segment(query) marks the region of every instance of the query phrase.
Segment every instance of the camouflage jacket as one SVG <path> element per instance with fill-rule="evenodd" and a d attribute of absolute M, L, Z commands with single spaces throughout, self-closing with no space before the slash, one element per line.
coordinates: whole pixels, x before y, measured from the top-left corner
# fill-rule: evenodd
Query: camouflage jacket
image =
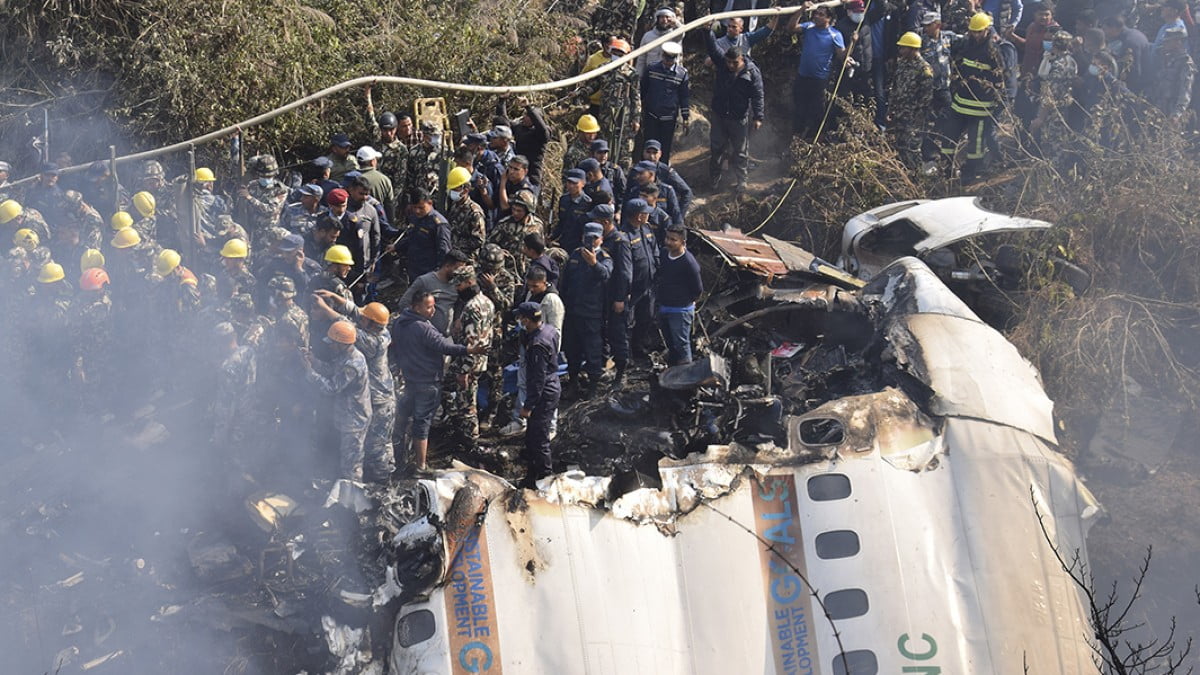
<path fill-rule="evenodd" d="M 1078 74 L 1077 61 L 1068 53 L 1050 55 L 1048 73 L 1041 78 L 1041 104 L 1064 110 L 1073 103 L 1072 88 Z"/>
<path fill-rule="evenodd" d="M 254 352 L 249 346 L 240 346 L 223 361 L 219 369 L 217 393 L 212 406 L 213 418 L 213 431 L 212 438 L 215 443 L 222 443 L 240 440 L 237 429 L 241 426 L 239 416 L 244 416 L 252 407 L 252 400 L 257 378 L 257 366 Z"/>
<path fill-rule="evenodd" d="M 334 397 L 334 426 L 340 431 L 357 431 L 365 429 L 368 425 L 372 409 L 370 401 L 370 376 L 367 361 L 361 352 L 355 347 L 345 350 L 340 350 L 326 366 L 320 368 L 329 375 L 309 369 L 307 376 L 308 381 L 316 385 L 323 394 Z"/>
<path fill-rule="evenodd" d="M 249 269 L 242 267 L 231 274 L 223 266 L 217 274 L 218 292 L 221 298 L 231 297 L 237 294 L 254 294 L 256 286 L 256 279 Z"/>
<path fill-rule="evenodd" d="M 1188 110 L 1196 68 L 1192 58 L 1186 53 L 1160 56 L 1163 64 L 1152 89 L 1154 104 L 1168 116 L 1181 116 Z"/>
<path fill-rule="evenodd" d="M 478 292 L 455 313 L 455 318 L 451 327 L 450 336 L 453 341 L 460 344 L 465 344 L 468 348 L 476 346 L 490 347 L 494 336 L 496 319 L 496 312 L 493 304 L 486 294 Z M 487 354 L 478 354 L 451 360 L 449 371 L 453 374 L 483 373 L 487 367 Z"/>
<path fill-rule="evenodd" d="M 488 243 L 494 243 L 511 254 L 516 261 L 516 272 L 522 279 L 528 262 L 522 252 L 524 238 L 528 233 L 536 232 L 545 235 L 545 225 L 538 217 L 530 215 L 526 223 L 516 222 L 511 215 L 503 218 L 497 223 L 488 237 Z"/>
<path fill-rule="evenodd" d="M 513 273 L 507 269 L 499 268 L 494 270 L 478 267 L 479 277 L 478 282 L 480 289 L 491 301 L 498 318 L 496 322 L 497 336 L 500 337 L 503 319 L 512 308 L 518 284 Z M 484 275 L 491 275 L 491 281 L 485 280 Z"/>
<path fill-rule="evenodd" d="M 895 70 L 889 94 L 889 109 L 893 124 L 908 126 L 921 126 L 927 115 L 933 92 L 932 86 L 934 71 L 925 60 L 918 56 L 914 58 L 898 58 L 895 63 Z"/>
<path fill-rule="evenodd" d="M 628 63 L 596 80 L 596 84 L 590 93 L 600 92 L 601 96 L 600 110 L 597 117 L 601 130 L 601 134 L 612 142 L 620 135 L 626 141 L 633 140 L 635 133 L 632 126 L 641 122 L 641 103 L 638 73 L 634 66 Z M 621 129 L 616 127 L 621 122 Z"/>
<path fill-rule="evenodd" d="M 281 310 L 276 309 L 273 313 L 272 322 L 272 332 L 283 332 L 287 334 L 286 341 L 290 344 L 301 347 L 308 346 L 310 341 L 309 326 L 309 316 L 294 302 Z"/>
<path fill-rule="evenodd" d="M 388 362 L 388 350 L 391 344 L 390 332 L 386 327 L 379 331 L 369 330 L 360 327 L 357 331 L 356 346 L 366 360 L 370 377 L 369 384 L 371 403 L 384 402 L 395 399 L 394 380 Z M 334 306 L 335 310 L 344 315 L 350 317 L 357 323 L 362 317 L 362 310 L 352 302 L 346 301 L 340 307 Z"/>
<path fill-rule="evenodd" d="M 273 181 L 268 187 L 263 187 L 257 181 L 253 181 L 247 185 L 248 197 L 244 199 L 247 224 L 255 237 L 266 229 L 277 224 L 286 202 L 289 191 L 287 187 L 278 181 Z"/>
<path fill-rule="evenodd" d="M 487 236 L 485 215 L 482 208 L 476 203 L 464 194 L 458 202 L 452 202 L 447 213 L 447 218 L 450 227 L 452 247 L 474 258 L 484 243 Z"/>
<path fill-rule="evenodd" d="M 153 215 L 140 218 L 134 223 L 132 227 L 140 236 L 142 240 L 155 240 L 158 238 L 157 225 L 157 218 Z"/>
<path fill-rule="evenodd" d="M 951 42 L 958 36 L 947 31 L 942 31 L 938 38 L 932 38 L 927 35 L 922 35 L 922 46 L 920 52 L 922 58 L 933 70 L 933 77 L 932 84 L 934 92 L 948 91 L 950 87 L 951 69 L 950 48 Z"/>
<path fill-rule="evenodd" d="M 407 164 L 408 172 L 408 186 L 410 190 L 414 188 L 423 188 L 435 196 L 435 204 L 440 190 L 443 170 L 445 165 L 444 155 L 440 148 L 427 148 L 424 144 L 413 147 L 410 151 Z"/>
<path fill-rule="evenodd" d="M 382 155 L 378 163 L 379 170 L 389 177 L 399 197 L 402 198 L 402 193 L 408 185 L 408 164 L 410 152 L 409 148 L 401 139 L 396 139 L 387 144 L 376 148 Z"/>
<path fill-rule="evenodd" d="M 348 301 L 353 301 L 353 296 L 344 280 L 327 270 L 325 270 L 313 278 L 308 288 L 309 291 L 322 290 L 327 290 L 339 296 Z"/>
<path fill-rule="evenodd" d="M 633 41 L 639 15 L 639 6 L 645 4 L 643 0 L 604 0 L 601 5 L 594 9 L 591 19 L 593 37 L 603 42 L 610 36 L 616 36 Z"/>
<path fill-rule="evenodd" d="M 97 249 L 101 248 L 103 235 L 105 231 L 103 219 L 97 210 L 85 203 L 80 206 L 79 210 L 65 215 L 68 224 L 79 229 L 80 233 L 80 242 L 87 247 Z"/>
<path fill-rule="evenodd" d="M 564 175 L 568 171 L 574 168 L 583 160 L 590 156 L 590 149 L 588 144 L 584 144 L 576 137 L 569 145 L 564 154 L 562 162 L 562 170 Z"/>
<path fill-rule="evenodd" d="M 96 361 L 107 360 L 112 343 L 112 303 L 106 294 L 89 302 L 77 304 L 71 321 L 74 357 L 82 359 L 85 372 L 91 369 Z"/>
<path fill-rule="evenodd" d="M 312 229 L 318 219 L 329 210 L 324 207 L 319 207 L 315 213 L 310 213 L 302 203 L 297 202 L 286 205 L 283 210 L 277 225 L 295 234 L 305 235 Z"/>

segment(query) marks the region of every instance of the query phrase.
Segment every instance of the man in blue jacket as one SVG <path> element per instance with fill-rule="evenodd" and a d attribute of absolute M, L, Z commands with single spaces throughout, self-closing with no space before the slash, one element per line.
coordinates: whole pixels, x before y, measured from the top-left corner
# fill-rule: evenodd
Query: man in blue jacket
<path fill-rule="evenodd" d="M 540 305 L 535 302 L 522 302 L 514 311 L 522 330 L 521 339 L 525 352 L 525 369 L 526 397 L 519 415 L 527 420 L 524 453 L 527 464 L 527 471 L 521 487 L 535 488 L 537 480 L 552 473 L 552 459 L 550 447 L 550 436 L 552 417 L 558 406 L 561 390 L 558 375 L 558 358 L 560 337 L 554 326 L 543 322 Z"/>
<path fill-rule="evenodd" d="M 403 245 L 406 249 L 408 279 L 410 283 L 425 273 L 438 269 L 445 255 L 451 250 L 451 234 L 448 220 L 433 207 L 432 196 L 429 192 L 421 188 L 416 188 L 410 192 L 409 219 L 409 229 Z"/>
<path fill-rule="evenodd" d="M 390 331 L 394 337 L 389 355 L 403 376 L 404 384 L 396 408 L 396 427 L 402 434 L 401 442 L 395 445 L 397 471 L 406 471 L 410 460 L 415 471 L 425 471 L 429 432 L 433 417 L 441 400 L 441 389 L 445 356 L 459 357 L 469 354 L 484 354 L 488 349 L 481 344 L 471 347 L 455 343 L 440 333 L 429 321 L 435 310 L 434 296 L 426 290 L 413 294 L 411 303 L 394 323 Z M 410 438 L 412 453 L 408 452 Z"/>
<path fill-rule="evenodd" d="M 584 227 L 583 244 L 572 252 L 563 270 L 559 288 L 566 312 L 564 323 L 564 348 L 568 362 L 568 370 L 574 387 L 586 396 L 591 393 L 603 374 L 604 366 L 602 337 L 604 322 L 607 285 L 613 271 L 613 262 L 601 246 L 604 226 L 591 221 Z"/>
<path fill-rule="evenodd" d="M 641 92 L 643 107 L 642 131 L 645 139 L 656 139 L 661 142 L 662 162 L 669 162 L 677 119 L 681 117 L 686 129 L 690 119 L 690 82 L 687 69 L 678 61 L 682 51 L 681 43 L 667 42 L 662 45 L 662 59 L 647 68 L 641 79 Z"/>
<path fill-rule="evenodd" d="M 740 47 L 734 47 L 721 54 L 710 31 L 704 31 L 709 55 L 715 65 L 714 70 L 716 81 L 713 87 L 709 171 L 712 189 L 716 189 L 720 183 L 723 161 L 728 156 L 737 178 L 737 189 L 744 189 L 748 167 L 749 148 L 749 130 L 761 128 L 764 117 L 764 94 L 762 76 L 757 66 L 745 57 Z"/>

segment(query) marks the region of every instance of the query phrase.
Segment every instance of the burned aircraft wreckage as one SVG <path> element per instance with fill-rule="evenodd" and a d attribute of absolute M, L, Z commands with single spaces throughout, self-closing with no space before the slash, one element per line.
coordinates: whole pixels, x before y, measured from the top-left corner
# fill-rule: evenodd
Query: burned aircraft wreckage
<path fill-rule="evenodd" d="M 537 491 L 515 489 L 500 460 L 454 464 L 427 479 L 377 489 L 346 482 L 314 484 L 301 496 L 263 490 L 245 501 L 258 538 L 253 545 L 197 536 L 187 548 L 192 571 L 218 589 L 194 600 L 161 606 L 149 622 L 197 622 L 272 642 L 293 671 L 342 673 L 735 673 L 1011 672 L 1027 662 L 1032 672 L 1094 673 L 1085 605 L 1051 549 L 1083 555 L 1086 528 L 1100 508 L 1057 449 L 1052 408 L 1033 367 L 915 258 L 902 258 L 865 283 L 787 242 L 728 230 L 694 232 L 690 246 L 702 263 L 708 293 L 696 316 L 701 356 L 690 366 L 667 368 L 658 363 L 633 375 L 620 391 L 563 409 L 554 455 L 569 470 L 542 480 Z M 59 661 L 85 672 L 125 672 L 119 650 L 74 651 Z"/>

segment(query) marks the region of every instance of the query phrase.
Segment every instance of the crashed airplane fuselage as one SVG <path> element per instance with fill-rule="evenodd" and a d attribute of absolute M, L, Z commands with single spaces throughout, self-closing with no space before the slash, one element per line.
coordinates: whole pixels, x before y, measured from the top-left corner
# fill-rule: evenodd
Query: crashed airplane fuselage
<path fill-rule="evenodd" d="M 537 491 L 518 492 L 494 475 L 464 467 L 413 486 L 421 498 L 393 545 L 411 561 L 424 557 L 437 562 L 421 582 L 404 581 L 390 662 L 391 673 L 1012 673 L 1094 673 L 1089 624 L 1081 594 L 1053 553 L 1084 556 L 1085 531 L 1099 507 L 1056 448 L 1052 408 L 1033 367 L 1001 335 L 982 322 L 918 260 L 906 257 L 887 268 L 860 291 L 835 291 L 836 300 L 823 307 L 792 302 L 795 311 L 765 312 L 713 338 L 708 349 L 739 364 L 747 352 L 772 348 L 763 385 L 739 385 L 718 366 L 705 386 L 722 389 L 739 411 L 777 410 L 778 432 L 766 425 L 678 458 L 662 457 L 652 485 L 616 491 L 613 480 L 570 471 L 544 480 Z M 828 381 L 816 386 L 805 375 L 830 355 L 876 373 L 837 396 Z M 837 312 L 855 317 L 869 334 L 838 338 L 824 318 Z M 758 298 L 770 308 L 790 301 Z M 653 426 L 649 413 L 637 424 Z"/>

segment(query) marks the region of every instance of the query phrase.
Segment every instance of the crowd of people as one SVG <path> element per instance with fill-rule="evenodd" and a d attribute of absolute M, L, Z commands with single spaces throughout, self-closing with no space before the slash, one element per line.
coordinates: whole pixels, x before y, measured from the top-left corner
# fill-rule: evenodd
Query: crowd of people
<path fill-rule="evenodd" d="M 54 405 L 86 414 L 110 414 L 126 397 L 129 372 L 204 373 L 213 445 L 257 444 L 284 427 L 337 459 L 339 476 L 373 482 L 425 472 L 430 434 L 436 420 L 457 448 L 477 446 L 483 424 L 494 437 L 524 436 L 527 484 L 548 475 L 560 401 L 593 397 L 603 387 L 620 387 L 631 365 L 664 348 L 667 365 L 689 363 L 696 302 L 704 292 L 699 265 L 687 248 L 686 222 L 694 191 L 670 163 L 676 139 L 691 129 L 691 84 L 681 36 L 602 75 L 575 92 L 581 108 L 567 117 L 574 127 L 558 176 L 546 172 L 546 148 L 558 135 L 543 109 L 521 101 L 519 118 L 508 116 L 509 96 L 502 97 L 486 131 L 452 135 L 449 121 L 375 109 L 366 91 L 367 138 L 332 132 L 327 152 L 284 173 L 270 154 L 248 160 L 248 178 L 220 191 L 217 172 L 205 167 L 171 180 L 155 159 L 140 164 L 124 186 L 103 161 L 76 176 L 59 176 L 69 157 L 42 166 L 35 180 L 16 189 L 7 183 L 12 167 L 0 161 L 0 229 L 12 240 L 0 296 L 5 317 L 31 316 L 29 323 L 5 322 L 5 342 L 43 364 L 20 385 Z M 1182 0 L 1165 0 L 1154 42 L 1135 28 L 1120 1 L 1071 10 L 1073 33 L 1059 26 L 1051 0 L 1024 7 L 1019 0 L 916 0 L 904 7 L 887 0 L 847 0 L 841 7 L 809 6 L 784 21 L 729 20 L 703 32 L 704 53 L 713 68 L 707 188 L 719 191 L 728 170 L 734 191 L 746 189 L 750 136 L 766 119 L 765 81 L 752 53 L 776 32 L 799 37 L 801 51 L 792 84 L 791 131 L 811 140 L 829 123 L 831 94 L 870 107 L 913 171 L 950 171 L 965 134 L 963 178 L 977 176 L 996 145 L 996 121 L 1015 119 L 1047 157 L 1068 157 L 1074 142 L 1116 143 L 1124 100 L 1147 100 L 1179 127 L 1191 123 L 1190 12 Z M 592 15 L 596 49 L 581 67 L 591 71 L 675 29 L 683 13 L 678 5 L 650 9 L 642 34 L 632 1 L 607 0 Z M 379 300 L 388 286 L 407 289 L 389 308 Z M 543 199 L 542 187 L 552 181 L 563 188 L 555 204 Z"/>

